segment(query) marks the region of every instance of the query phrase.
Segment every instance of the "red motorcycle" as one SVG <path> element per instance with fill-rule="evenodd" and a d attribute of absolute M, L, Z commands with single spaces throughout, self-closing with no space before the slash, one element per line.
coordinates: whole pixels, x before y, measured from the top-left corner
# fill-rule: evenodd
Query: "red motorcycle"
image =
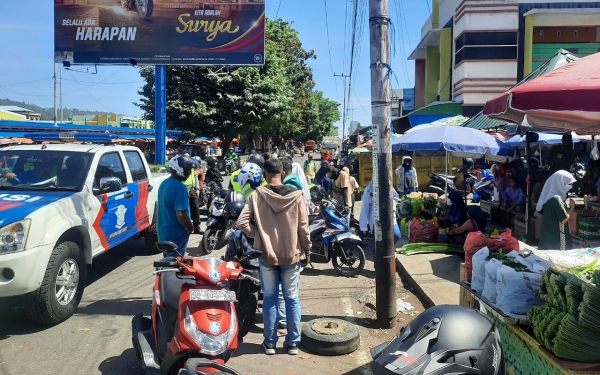
<path fill-rule="evenodd" d="M 226 262 L 216 258 L 197 258 L 186 256 L 175 258 L 167 258 L 154 262 L 156 278 L 153 293 L 152 314 L 151 318 L 138 314 L 132 318 L 132 341 L 137 355 L 142 361 L 147 375 L 176 375 L 183 369 L 194 367 L 197 374 L 220 373 L 239 375 L 236 371 L 224 365 L 238 346 L 238 322 L 235 305 L 236 299 L 235 292 L 227 290 L 227 281 L 249 279 L 260 286 L 260 281 L 242 273 L 243 269 L 238 262 Z M 171 242 L 157 242 L 158 249 L 165 253 L 176 253 L 178 247 Z M 262 252 L 252 249 L 244 253 L 244 258 L 240 260 L 258 258 Z"/>

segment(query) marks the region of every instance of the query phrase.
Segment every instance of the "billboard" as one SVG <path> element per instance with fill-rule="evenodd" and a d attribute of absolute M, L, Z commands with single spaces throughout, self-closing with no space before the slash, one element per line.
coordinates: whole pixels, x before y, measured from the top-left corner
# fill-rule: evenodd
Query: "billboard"
<path fill-rule="evenodd" d="M 260 65 L 264 64 L 265 12 L 265 0 L 54 0 L 55 62 L 67 61 L 72 64 L 112 64 L 155 65 Z"/>
<path fill-rule="evenodd" d="M 415 91 L 414 87 L 409 89 L 403 89 L 403 110 L 407 112 L 414 111 L 415 109 Z"/>

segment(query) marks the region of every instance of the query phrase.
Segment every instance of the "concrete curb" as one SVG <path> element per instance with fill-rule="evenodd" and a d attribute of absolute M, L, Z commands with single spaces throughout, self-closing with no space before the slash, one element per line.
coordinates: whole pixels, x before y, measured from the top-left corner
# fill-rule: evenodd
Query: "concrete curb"
<path fill-rule="evenodd" d="M 397 257 L 395 257 L 396 263 L 396 270 L 398 274 L 402 279 L 404 281 L 409 284 L 415 293 L 417 297 L 421 300 L 424 305 L 425 309 L 435 306 L 435 304 L 433 301 L 409 273 L 402 264 Z"/>

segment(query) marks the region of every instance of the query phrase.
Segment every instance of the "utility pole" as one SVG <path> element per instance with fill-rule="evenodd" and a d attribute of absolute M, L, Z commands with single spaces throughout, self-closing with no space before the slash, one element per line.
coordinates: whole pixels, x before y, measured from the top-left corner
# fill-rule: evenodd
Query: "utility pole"
<path fill-rule="evenodd" d="M 56 73 L 57 65 L 55 61 L 54 66 L 54 73 L 53 77 L 54 81 L 54 126 L 57 127 L 57 116 L 58 118 L 57 109 L 57 75 Z"/>
<path fill-rule="evenodd" d="M 396 309 L 396 277 L 394 235 L 394 220 L 392 186 L 391 122 L 391 104 L 389 31 L 390 21 L 388 14 L 388 0 L 369 0 L 370 50 L 372 122 L 375 128 L 373 140 L 373 190 L 375 229 L 375 251 L 376 307 L 377 319 L 382 327 L 391 327 L 395 325 Z"/>
<path fill-rule="evenodd" d="M 61 124 L 64 123 L 63 114 L 63 94 L 62 85 L 63 79 L 62 75 L 63 67 L 62 65 L 59 65 L 59 69 L 60 75 L 59 73 L 60 85 L 60 102 L 59 100 L 60 106 L 60 122 Z"/>
<path fill-rule="evenodd" d="M 344 95 L 343 110 L 343 121 L 342 138 L 342 142 L 345 138 L 346 122 L 346 80 L 349 76 L 350 75 L 340 74 L 334 74 L 335 77 L 343 77 L 344 79 L 344 92 L 343 97 Z"/>

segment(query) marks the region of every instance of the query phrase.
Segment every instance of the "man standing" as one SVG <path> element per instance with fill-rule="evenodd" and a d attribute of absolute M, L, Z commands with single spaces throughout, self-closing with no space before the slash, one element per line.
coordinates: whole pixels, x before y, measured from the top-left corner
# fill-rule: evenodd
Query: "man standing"
<path fill-rule="evenodd" d="M 269 186 L 259 187 L 250 197 L 237 222 L 237 227 L 247 235 L 255 239 L 254 247 L 264 252 L 259 260 L 264 300 L 263 306 L 264 338 L 263 346 L 267 355 L 275 354 L 275 347 L 278 339 L 276 327 L 278 290 L 281 285 L 286 307 L 287 333 L 284 344 L 289 355 L 298 355 L 298 344 L 300 340 L 300 325 L 301 313 L 299 295 L 301 260 L 309 258 L 311 244 L 308 226 L 308 215 L 302 192 L 282 184 L 282 162 L 275 159 L 268 159 L 264 165 L 264 174 Z"/>
<path fill-rule="evenodd" d="M 553 172 L 560 170 L 570 171 L 572 165 L 575 161 L 575 153 L 573 149 L 573 142 L 571 133 L 564 133 L 562 137 L 562 144 L 560 145 L 553 146 L 551 150 L 550 163 L 550 171 Z"/>
<path fill-rule="evenodd" d="M 315 179 L 316 169 L 316 165 L 314 161 L 313 160 L 313 153 L 309 153 L 308 156 L 308 160 L 305 161 L 303 167 L 307 180 L 308 184 L 312 184 L 314 179 Z"/>
<path fill-rule="evenodd" d="M 194 168 L 200 168 L 200 164 L 195 160 L 189 157 L 182 155 L 177 155 L 168 162 L 168 170 L 171 176 L 164 181 L 160 186 L 158 192 L 158 236 L 160 241 L 170 241 L 176 244 L 178 247 L 177 253 L 164 254 L 165 257 L 175 257 L 184 255 L 188 244 L 189 236 L 194 230 L 194 225 L 190 217 L 189 195 L 188 190 L 183 182 L 187 180 L 191 174 Z"/>
<path fill-rule="evenodd" d="M 190 211 L 190 215 L 194 226 L 194 234 L 203 234 L 200 228 L 200 222 L 199 203 L 198 201 L 200 188 L 198 179 L 198 175 L 197 171 L 202 169 L 198 168 L 192 173 L 190 173 L 189 177 L 185 180 L 184 184 L 188 190 Z M 184 156 L 189 158 L 191 156 L 187 153 L 185 153 Z"/>

